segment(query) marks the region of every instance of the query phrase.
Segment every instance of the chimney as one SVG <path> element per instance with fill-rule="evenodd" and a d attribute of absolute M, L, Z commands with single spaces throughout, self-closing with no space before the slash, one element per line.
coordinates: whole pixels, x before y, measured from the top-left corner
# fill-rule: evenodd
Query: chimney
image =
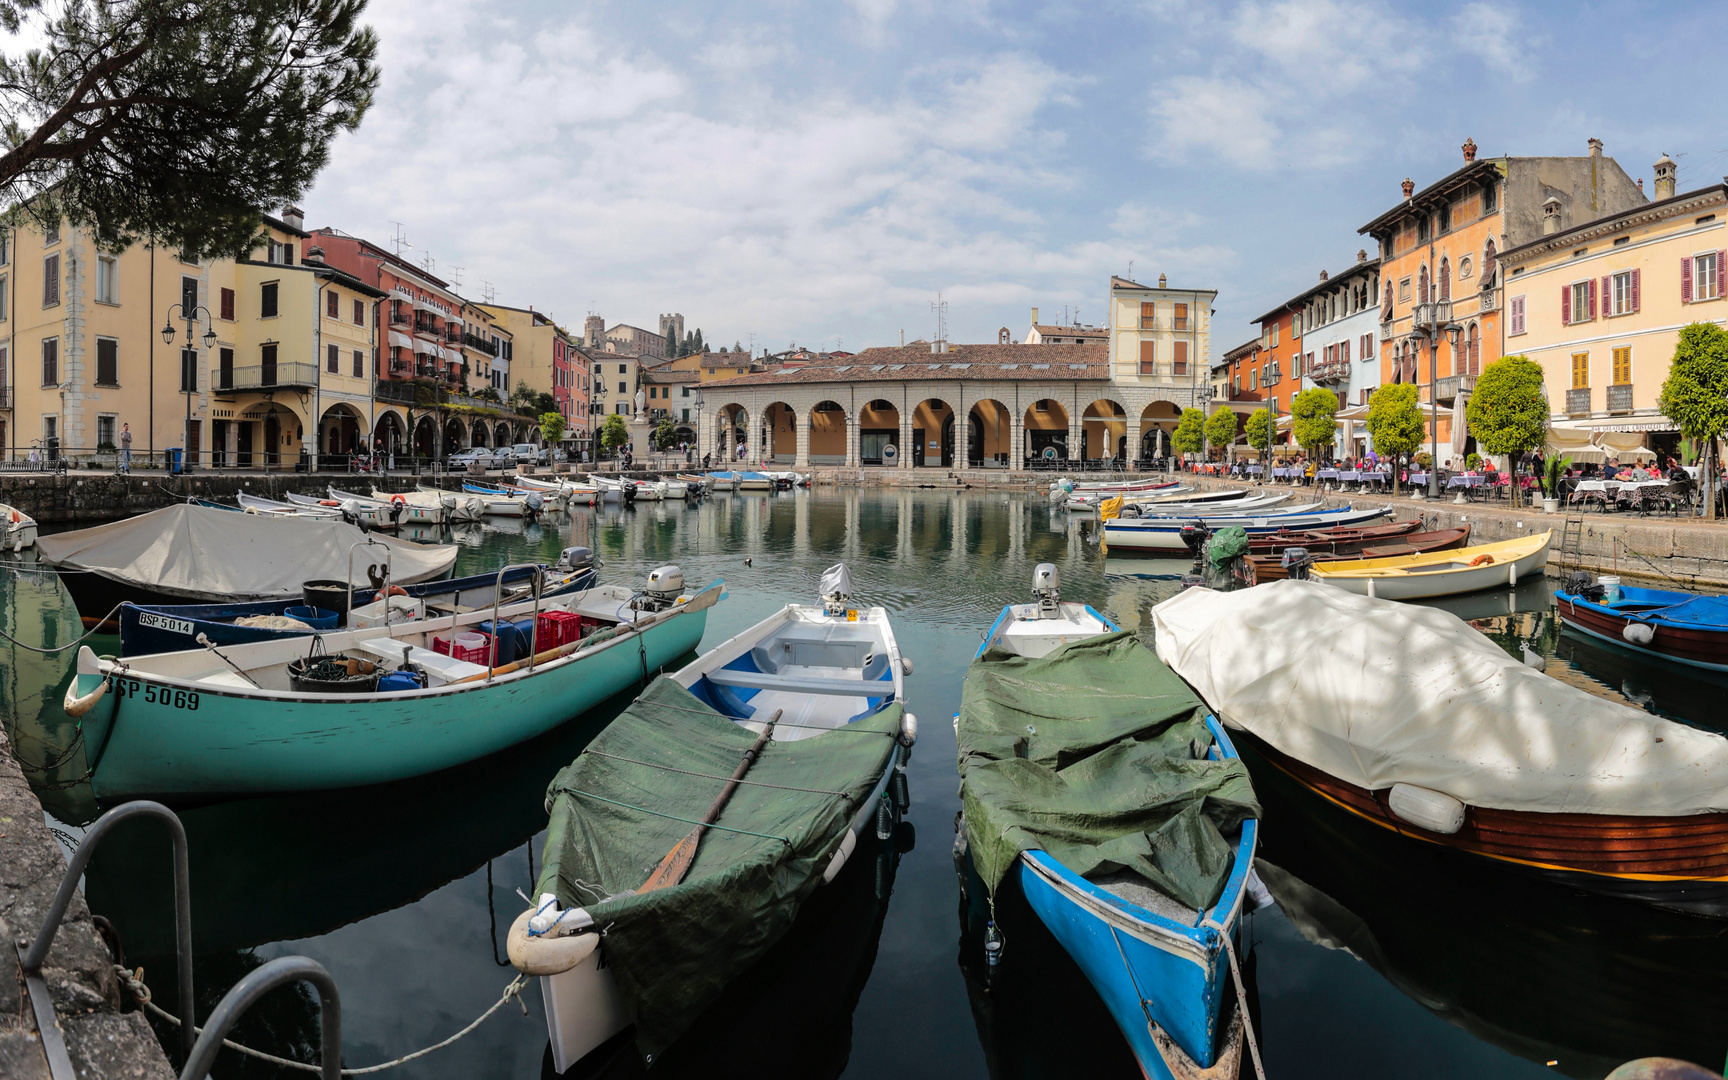
<path fill-rule="evenodd" d="M 1359 249 L 1357 256 L 1357 261 L 1359 264 L 1367 261 L 1368 256 L 1365 249 Z"/>
<path fill-rule="evenodd" d="M 1039 321 L 1039 307 L 1031 307 L 1031 325 L 1037 325 Z"/>
<path fill-rule="evenodd" d="M 1329 272 L 1323 269 L 1319 273 L 1319 281 L 1323 283 L 1329 279 Z"/>
<path fill-rule="evenodd" d="M 1671 198 L 1675 195 L 1676 179 L 1676 164 L 1665 152 L 1654 165 L 1654 199 L 1661 200 Z"/>
<path fill-rule="evenodd" d="M 281 215 L 281 220 L 290 227 L 296 230 L 304 231 L 304 219 L 302 210 L 296 206 L 290 205 L 284 208 Z"/>
<path fill-rule="evenodd" d="M 1543 218 L 1542 229 L 1544 235 L 1551 235 L 1559 232 L 1561 204 L 1559 199 L 1551 195 L 1542 205 Z"/>
<path fill-rule="evenodd" d="M 323 264 L 325 254 L 324 249 L 320 246 L 314 245 L 307 249 L 302 259 L 302 262 Z"/>
<path fill-rule="evenodd" d="M 1600 139 L 1593 137 L 1588 140 L 1589 156 L 1594 159 L 1598 159 L 1602 156 L 1603 144 Z"/>
<path fill-rule="evenodd" d="M 1472 139 L 1467 137 L 1461 148 L 1463 153 L 1464 160 L 1467 164 L 1472 163 L 1476 160 L 1477 152 L 1478 148 Z"/>
<path fill-rule="evenodd" d="M 1403 197 L 1408 200 L 1412 197 L 1414 189 L 1414 182 L 1408 177 L 1402 181 L 1401 186 Z"/>
<path fill-rule="evenodd" d="M 1642 177 L 1636 179 L 1636 183 L 1641 193 L 1644 193 L 1644 182 Z"/>
<path fill-rule="evenodd" d="M 1167 287 L 1167 278 L 1165 274 L 1161 273 L 1158 282 L 1158 288 L 1163 289 Z"/>

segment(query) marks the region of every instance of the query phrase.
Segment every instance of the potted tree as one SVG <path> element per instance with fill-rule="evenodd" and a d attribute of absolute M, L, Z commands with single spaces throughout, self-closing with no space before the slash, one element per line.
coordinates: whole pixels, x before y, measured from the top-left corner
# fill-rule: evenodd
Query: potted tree
<path fill-rule="evenodd" d="M 1269 408 L 1260 408 L 1251 413 L 1245 425 L 1245 433 L 1249 445 L 1260 453 L 1260 461 L 1262 468 L 1262 483 L 1269 478 L 1265 471 L 1267 463 L 1267 452 L 1272 444 L 1275 432 Z"/>
<path fill-rule="evenodd" d="M 1545 513 L 1556 513 L 1564 494 L 1561 487 L 1563 474 L 1570 466 L 1572 457 L 1568 456 L 1563 459 L 1557 456 L 1547 458 L 1545 475 L 1543 479 L 1544 504 L 1543 508 Z"/>
<path fill-rule="evenodd" d="M 1506 456 L 1515 468 L 1511 493 L 1513 507 L 1520 501 L 1515 467 L 1521 455 L 1542 445 L 1548 429 L 1549 408 L 1543 387 L 1543 373 L 1540 365 L 1522 355 L 1510 355 L 1494 361 L 1482 371 L 1466 409 L 1469 427 L 1478 444 L 1491 454 Z"/>
<path fill-rule="evenodd" d="M 1398 459 L 1415 451 L 1420 445 L 1424 431 L 1414 385 L 1405 383 L 1383 386 L 1372 392 L 1366 422 L 1375 451 L 1393 458 L 1392 478 L 1394 494 L 1398 492 L 1399 478 Z"/>
<path fill-rule="evenodd" d="M 1718 464 L 1715 459 L 1716 440 L 1728 432 L 1728 331 L 1709 323 L 1694 323 L 1682 329 L 1657 403 L 1692 445 L 1701 447 L 1699 481 L 1706 519 L 1716 518 L 1718 498 Z"/>

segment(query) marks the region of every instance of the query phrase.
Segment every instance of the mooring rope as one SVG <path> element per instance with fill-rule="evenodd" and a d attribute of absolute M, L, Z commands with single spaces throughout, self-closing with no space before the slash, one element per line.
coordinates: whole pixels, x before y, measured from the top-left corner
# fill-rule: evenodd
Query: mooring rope
<path fill-rule="evenodd" d="M 113 608 L 90 629 L 66 645 L 55 648 L 41 648 L 19 641 L 1 629 L 0 636 L 18 647 L 44 655 L 54 655 L 76 646 L 99 631 L 126 603 L 122 602 Z"/>
<path fill-rule="evenodd" d="M 520 993 L 528 984 L 529 976 L 519 974 L 505 989 L 499 1000 L 467 1026 L 439 1043 L 380 1064 L 359 1068 L 342 1068 L 341 1075 L 356 1076 L 382 1072 L 420 1058 L 451 1045 L 474 1030 L 514 996 L 527 1016 L 527 1005 L 520 1000 Z M 180 1020 L 153 1003 L 150 990 L 142 980 L 142 967 L 133 972 L 120 965 L 113 965 L 118 979 L 131 990 L 142 1006 L 153 1014 L 177 1027 L 181 1025 Z M 225 1038 L 222 1043 L 227 1048 L 278 1066 L 316 1073 L 323 1071 L 320 1066 L 284 1058 L 251 1048 Z M 204 1029 L 195 1025 L 193 1029 L 195 1035 L 201 1035 Z"/>

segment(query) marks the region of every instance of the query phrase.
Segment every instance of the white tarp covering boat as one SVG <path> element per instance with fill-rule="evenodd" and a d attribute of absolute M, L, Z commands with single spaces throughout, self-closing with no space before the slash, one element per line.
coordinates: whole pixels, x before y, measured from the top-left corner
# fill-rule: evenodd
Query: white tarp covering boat
<path fill-rule="evenodd" d="M 1444 610 L 1362 597 L 1311 581 L 1282 580 L 1231 593 L 1189 589 L 1153 608 L 1158 655 L 1199 693 L 1227 725 L 1246 730 L 1274 749 L 1361 789 L 1380 792 L 1398 782 L 1442 792 L 1470 806 L 1549 813 L 1673 816 L 1728 810 L 1728 739 L 1593 696 L 1525 665 L 1463 621 Z"/>
<path fill-rule="evenodd" d="M 306 580 L 344 578 L 352 547 L 372 540 L 390 547 L 392 581 L 407 584 L 443 577 L 453 565 L 458 551 L 454 545 L 428 546 L 367 533 L 347 522 L 306 519 L 287 529 L 271 518 L 178 503 L 155 511 L 92 528 L 43 537 L 37 542 L 43 559 L 63 569 L 87 571 L 158 594 L 199 599 L 249 600 L 299 596 Z M 378 557 L 362 551 L 355 558 L 356 576 Z"/>

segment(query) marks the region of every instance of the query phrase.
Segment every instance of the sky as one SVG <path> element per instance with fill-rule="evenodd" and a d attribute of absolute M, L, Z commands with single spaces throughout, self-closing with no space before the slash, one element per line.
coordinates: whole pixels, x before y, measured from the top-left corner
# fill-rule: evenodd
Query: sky
<path fill-rule="evenodd" d="M 1511 2 L 1408 5 L 1324 0 L 1046 4 L 903 0 L 610 3 L 371 0 L 366 17 L 381 36 L 382 89 L 358 132 L 342 135 L 304 205 L 308 227 L 332 226 L 382 243 L 406 235 L 405 256 L 459 282 L 462 295 L 544 310 L 576 333 L 588 313 L 657 330 L 659 313 L 680 312 L 712 347 L 857 349 L 934 337 L 940 293 L 952 342 L 994 342 L 1001 327 L 1022 340 L 1034 305 L 1044 321 L 1102 322 L 1110 274 L 1216 290 L 1215 353 L 1257 336 L 1250 320 L 1374 248 L 1356 229 L 1396 203 L 1406 175 L 1421 187 L 1463 165 L 1459 145 L 1472 137 L 1484 155 L 1583 155 L 1592 136 L 1636 179 L 1664 152 L 1677 159 L 1682 192 L 1728 174 L 1728 98 L 1709 73 L 1728 23 L 1728 4 L 1582 3 L 1555 9 Z"/>

